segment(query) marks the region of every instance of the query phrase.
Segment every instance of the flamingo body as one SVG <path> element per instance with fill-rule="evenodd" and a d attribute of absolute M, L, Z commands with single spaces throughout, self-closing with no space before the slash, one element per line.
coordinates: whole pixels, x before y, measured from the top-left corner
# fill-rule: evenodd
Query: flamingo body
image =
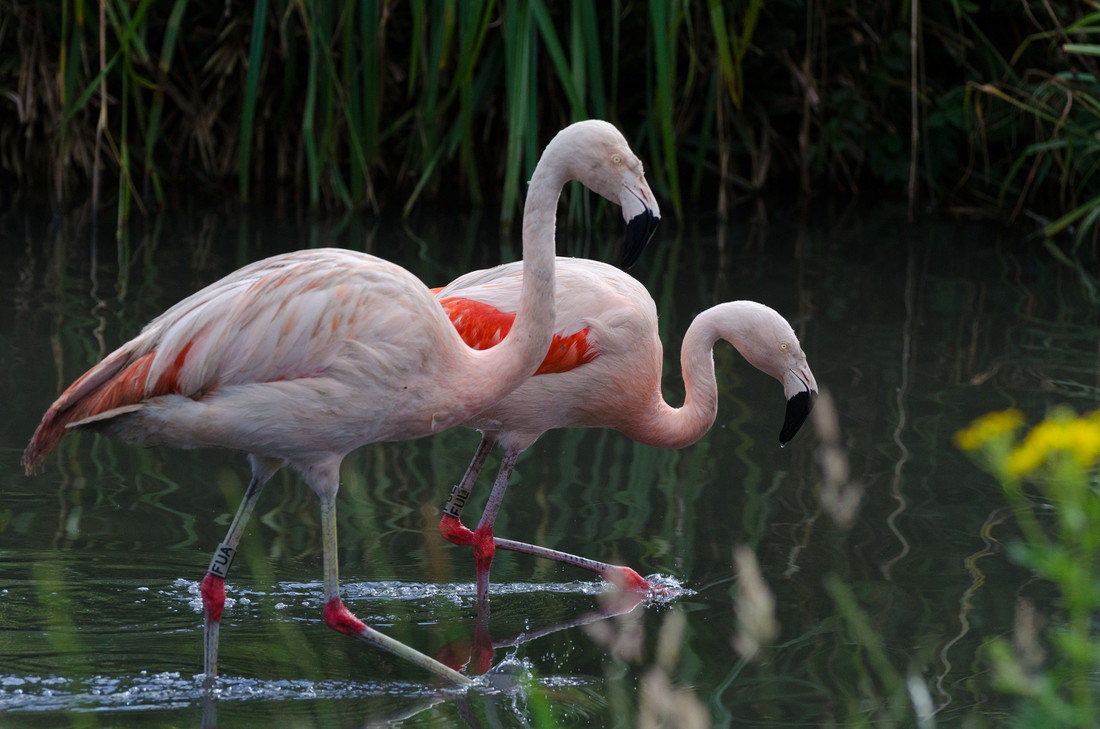
<path fill-rule="evenodd" d="M 225 598 L 224 581 L 242 532 L 265 484 L 282 465 L 291 464 L 320 498 L 324 563 L 325 621 L 330 627 L 390 651 L 458 684 L 469 681 L 440 663 L 364 625 L 343 604 L 339 596 L 335 506 L 340 464 L 346 453 L 364 444 L 427 436 L 466 421 L 529 378 L 540 365 L 552 341 L 556 204 L 563 185 L 574 179 L 622 207 L 627 226 L 624 261 L 634 260 L 647 241 L 660 215 L 641 166 L 619 131 L 605 122 L 592 120 L 567 126 L 547 145 L 530 181 L 523 217 L 523 269 L 526 275 L 512 322 L 490 350 L 467 347 L 428 288 L 405 269 L 370 255 L 337 249 L 306 250 L 274 257 L 248 265 L 173 306 L 67 388 L 46 412 L 24 454 L 24 466 L 30 474 L 70 428 L 95 429 L 133 443 L 173 445 L 186 448 L 216 446 L 248 453 L 253 475 L 225 541 L 219 545 L 201 586 L 205 619 L 205 672 L 208 682 L 215 677 L 218 633 Z"/>
<path fill-rule="evenodd" d="M 586 567 L 635 589 L 649 589 L 648 582 L 631 570 L 492 536 L 492 526 L 516 458 L 547 430 L 566 427 L 611 428 L 650 446 L 678 448 L 693 444 L 709 430 L 717 415 L 717 388 L 712 351 L 718 339 L 729 341 L 752 365 L 782 382 L 788 406 L 779 441 L 784 444 L 794 436 L 811 410 L 818 387 L 794 331 L 783 317 L 767 306 L 746 300 L 724 303 L 702 312 L 687 330 L 680 356 L 686 394 L 682 407 L 670 406 L 661 392 L 663 353 L 655 304 L 644 287 L 631 276 L 599 262 L 558 257 L 554 341 L 543 364 L 559 356 L 556 346 L 572 337 L 581 337 L 574 347 L 587 355 L 564 367 L 534 377 L 463 424 L 483 432 L 483 441 L 466 475 L 446 507 L 440 530 L 451 542 L 474 545 L 478 569 L 479 597 L 487 597 L 488 571 L 496 545 Z M 472 314 L 486 311 L 491 322 L 514 314 L 523 276 L 519 268 L 511 264 L 468 274 L 435 291 L 460 334 L 473 346 L 485 327 Z M 481 525 L 473 533 L 459 522 L 462 507 L 489 450 L 498 441 L 506 453 Z"/>
<path fill-rule="evenodd" d="M 369 255 L 340 249 L 317 249 L 278 256 L 251 264 L 177 304 L 69 387 L 51 408 L 27 451 L 27 462 L 34 465 L 70 427 L 98 427 L 129 442 L 182 447 L 223 447 L 287 461 L 302 469 L 324 455 L 340 458 L 361 444 L 426 436 L 461 422 L 493 400 L 482 390 L 486 372 L 479 353 L 466 346 L 425 286 L 403 268 Z M 455 388 L 454 381 L 471 382 L 475 386 Z"/>
<path fill-rule="evenodd" d="M 465 422 L 465 427 L 497 433 L 501 446 L 507 450 L 525 450 L 546 430 L 570 427 L 596 427 L 630 431 L 644 411 L 653 406 L 653 393 L 660 393 L 662 346 L 658 335 L 656 306 L 646 290 L 636 279 L 610 266 L 594 265 L 596 261 L 558 257 L 557 262 L 556 316 L 552 343 L 535 377 L 526 380 L 510 399 L 502 399 Z M 455 317 L 456 311 L 486 312 L 489 320 L 515 317 L 517 292 L 522 283 L 522 272 L 510 264 L 468 274 L 435 292 L 458 332 L 472 347 L 481 345 L 477 337 L 482 326 L 475 317 Z M 571 359 L 569 367 L 554 367 L 564 350 L 584 353 Z"/>
<path fill-rule="evenodd" d="M 472 348 L 482 350 L 495 346 L 509 332 L 515 317 L 514 312 L 505 312 L 490 304 L 463 298 L 450 298 L 439 301 L 454 326 L 461 334 L 462 339 Z M 566 372 L 589 362 L 599 354 L 589 337 L 589 329 L 586 327 L 572 332 L 556 332 L 553 336 L 549 350 L 534 375 Z"/>

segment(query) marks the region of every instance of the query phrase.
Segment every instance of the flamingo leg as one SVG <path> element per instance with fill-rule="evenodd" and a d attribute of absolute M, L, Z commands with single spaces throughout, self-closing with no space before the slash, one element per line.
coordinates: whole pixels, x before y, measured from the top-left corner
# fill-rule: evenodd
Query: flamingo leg
<path fill-rule="evenodd" d="M 493 528 L 508 485 L 509 480 L 519 454 L 519 451 L 507 450 L 502 460 L 498 474 L 478 526 L 474 532 L 472 542 L 475 558 L 477 597 L 479 602 L 487 601 L 489 588 L 489 572 L 496 548 L 493 532 Z"/>
<path fill-rule="evenodd" d="M 439 527 L 441 535 L 450 542 L 461 546 L 472 545 L 474 533 L 461 523 L 461 514 L 488 455 L 498 440 L 492 433 L 484 433 L 481 441 L 469 466 L 460 483 L 453 487 L 450 496 L 443 509 L 443 514 Z"/>
<path fill-rule="evenodd" d="M 531 544 L 493 537 L 493 526 L 519 452 L 506 452 L 480 523 L 474 534 L 475 561 L 477 570 L 478 592 L 479 600 L 488 596 L 489 568 L 496 548 L 519 552 L 572 565 L 594 572 L 621 588 L 639 592 L 650 592 L 653 586 L 630 567 L 614 565 Z"/>
<path fill-rule="evenodd" d="M 493 537 L 493 527 L 519 452 L 506 452 L 480 523 L 475 532 L 461 523 L 461 515 L 473 486 L 490 451 L 497 441 L 496 435 L 485 434 L 461 482 L 453 488 L 440 523 L 440 532 L 447 540 L 459 545 L 473 545 L 475 553 L 478 601 L 482 601 L 488 598 L 489 570 L 496 548 L 519 552 L 571 565 L 594 572 L 623 589 L 639 592 L 651 592 L 655 587 L 630 567 L 609 564 L 532 544 Z"/>
<path fill-rule="evenodd" d="M 335 492 L 334 488 L 331 493 L 320 493 L 323 544 L 324 582 L 325 596 L 324 621 L 332 629 L 383 649 L 415 664 L 443 679 L 458 685 L 467 685 L 471 683 L 470 679 L 426 655 L 366 625 L 344 605 L 340 596 L 337 557 L 337 544 Z"/>
<path fill-rule="evenodd" d="M 204 624 L 204 681 L 208 686 L 213 684 L 217 674 L 217 657 L 220 623 L 225 601 L 224 582 L 235 555 L 243 531 L 270 475 L 254 473 L 248 485 L 243 499 L 224 539 L 216 549 L 200 588 L 203 606 Z"/>
<path fill-rule="evenodd" d="M 636 592 L 650 592 L 655 590 L 653 585 L 630 567 L 605 563 L 564 552 L 531 544 L 500 538 L 494 538 L 495 548 L 518 552 L 571 565 L 594 572 L 620 588 Z"/>

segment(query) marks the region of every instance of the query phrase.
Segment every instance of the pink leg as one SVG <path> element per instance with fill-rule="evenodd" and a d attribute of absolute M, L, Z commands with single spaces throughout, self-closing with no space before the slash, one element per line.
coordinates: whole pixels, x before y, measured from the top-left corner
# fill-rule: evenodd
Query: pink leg
<path fill-rule="evenodd" d="M 514 468 L 519 452 L 510 450 L 505 452 L 496 480 L 478 526 L 473 533 L 473 545 L 475 560 L 478 602 L 482 602 L 488 600 L 489 582 L 489 572 L 494 555 L 496 545 L 493 534 L 493 527 L 505 494 L 511 474 Z"/>
<path fill-rule="evenodd" d="M 630 567 L 614 565 L 535 545 L 499 538 L 494 539 L 496 548 L 519 552 L 572 565 L 595 573 L 622 589 L 638 592 L 653 592 L 656 588 Z"/>
<path fill-rule="evenodd" d="M 460 546 L 473 545 L 475 554 L 478 600 L 487 599 L 490 567 L 496 548 L 515 551 L 568 564 L 594 572 L 623 589 L 639 592 L 652 592 L 655 588 L 634 570 L 625 566 L 612 565 L 531 544 L 493 537 L 493 526 L 519 452 L 506 452 L 496 479 L 486 510 L 476 531 L 472 531 L 461 523 L 461 513 L 488 454 L 497 440 L 495 435 L 485 434 L 461 482 L 453 488 L 440 523 L 440 533 L 449 541 Z"/>
<path fill-rule="evenodd" d="M 461 482 L 453 487 L 450 496 L 443 509 L 443 515 L 439 527 L 441 535 L 450 542 L 462 546 L 472 545 L 474 533 L 461 523 L 461 514 L 488 455 L 497 441 L 495 434 L 485 433 Z"/>
<path fill-rule="evenodd" d="M 266 482 L 274 472 L 258 473 L 255 469 L 242 501 L 223 542 L 218 545 L 200 588 L 204 617 L 204 681 L 208 686 L 213 684 L 217 674 L 217 658 L 220 624 L 225 602 L 224 582 L 235 555 L 244 526 L 248 521 Z"/>
<path fill-rule="evenodd" d="M 459 685 L 470 684 L 470 679 L 424 654 L 367 626 L 344 605 L 340 596 L 337 560 L 337 543 L 335 501 L 335 487 L 327 495 L 319 492 L 321 503 L 325 596 L 324 619 L 326 624 L 335 630 L 381 648 L 409 661 L 442 678 Z"/>

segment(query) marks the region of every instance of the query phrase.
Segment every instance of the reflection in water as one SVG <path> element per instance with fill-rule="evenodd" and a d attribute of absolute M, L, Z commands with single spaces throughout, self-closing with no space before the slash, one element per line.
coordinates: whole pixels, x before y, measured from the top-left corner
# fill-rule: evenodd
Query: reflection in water
<path fill-rule="evenodd" d="M 965 565 L 972 578 L 969 586 L 962 594 L 959 600 L 958 619 L 958 632 L 943 644 L 939 651 L 938 657 L 943 669 L 935 678 L 935 684 L 939 701 L 936 711 L 944 710 L 952 701 L 952 696 L 949 690 L 949 678 L 952 672 L 952 664 L 948 657 L 952 647 L 964 639 L 970 631 L 970 615 L 974 608 L 974 597 L 986 582 L 986 576 L 979 567 L 978 560 L 1003 553 L 1003 546 L 992 535 L 993 529 L 1009 519 L 1009 509 L 1006 507 L 993 510 L 979 532 L 984 543 L 982 549 L 966 557 Z"/>
<path fill-rule="evenodd" d="M 892 433 L 892 438 L 898 449 L 898 458 L 894 466 L 890 490 L 898 506 L 887 517 L 886 524 L 901 545 L 895 556 L 884 562 L 881 568 L 884 578 L 891 579 L 892 566 L 906 557 L 910 550 L 910 543 L 897 525 L 897 521 L 907 507 L 907 501 L 902 492 L 902 479 L 905 466 L 911 454 L 903 436 L 907 423 L 906 403 L 910 387 L 910 372 L 913 354 L 912 348 L 915 311 L 916 281 L 916 256 L 911 242 L 907 247 L 907 260 L 903 294 L 905 315 L 901 328 L 901 340 L 899 368 L 900 378 L 896 391 L 897 421 Z"/>
<path fill-rule="evenodd" d="M 549 432 L 520 460 L 501 529 L 547 546 L 673 575 L 696 591 L 675 603 L 685 622 L 680 659 L 668 675 L 673 687 L 693 687 L 715 726 L 876 723 L 903 726 L 922 685 L 932 694 L 938 724 L 983 724 L 1014 709 L 990 684 L 982 646 L 993 636 L 1012 632 L 1017 596 L 1031 601 L 1047 620 L 1058 620 L 1058 596 L 1004 554 L 1016 535 L 999 488 L 954 450 L 950 435 L 979 414 L 1013 405 L 1034 421 L 1056 402 L 1088 409 L 1100 400 L 1100 312 L 1076 272 L 993 227 L 928 221 L 912 228 L 887 209 L 802 220 L 773 209 L 757 220 L 657 233 L 662 238 L 633 271 L 657 302 L 665 353 L 675 353 L 694 314 L 716 303 L 741 298 L 766 302 L 789 319 L 837 410 L 837 448 L 863 490 L 861 509 L 848 529 L 822 518 L 816 490 L 824 478 L 813 436 L 776 448 L 772 382 L 718 348 L 719 414 L 714 429 L 692 448 L 665 452 L 633 444 L 615 432 Z M 328 224 L 215 211 L 136 223 L 128 248 L 102 242 L 94 252 L 79 216 L 1 218 L 0 387 L 10 416 L 0 422 L 0 706 L 7 724 L 73 724 L 73 712 L 91 711 L 97 723 L 120 723 L 124 711 L 148 723 L 193 725 L 198 717 L 199 627 L 191 593 L 243 492 L 241 459 L 233 454 L 133 449 L 88 436 L 71 437 L 42 476 L 22 477 L 17 460 L 37 417 L 62 386 L 176 300 L 250 261 L 307 244 L 365 248 L 405 265 L 432 286 L 497 262 L 510 243 L 465 222 L 422 215 L 407 231 L 348 218 Z M 422 677 L 379 655 L 365 656 L 319 628 L 312 582 L 321 554 L 315 498 L 292 477 L 274 479 L 241 543 L 223 643 L 223 666 L 237 693 L 217 705 L 223 726 L 354 725 L 405 713 L 416 726 L 532 726 L 540 697 L 553 696 L 550 714 L 562 725 L 633 724 L 666 609 L 633 610 L 626 617 L 645 628 L 641 664 L 610 653 L 582 628 L 565 628 L 494 652 L 494 660 L 522 664 L 541 689 L 522 699 L 471 694 L 461 702 L 423 689 Z M 448 548 L 435 530 L 440 506 L 478 436 L 450 430 L 431 439 L 362 449 L 349 456 L 342 472 L 341 561 L 358 609 L 430 655 L 473 638 L 476 604 L 468 555 Z M 515 592 L 493 592 L 492 643 L 594 612 L 599 584 L 558 565 L 498 552 L 493 577 Z M 781 635 L 751 664 L 736 654 L 732 547 L 750 545 L 774 599 Z M 868 665 L 869 649 L 841 618 L 825 577 L 844 585 L 878 637 L 901 694 Z M 607 232 L 562 246 L 605 260 L 618 239 L 610 223 Z M 663 382 L 666 400 L 682 398 L 682 384 L 671 376 Z M 393 592 L 371 600 L 358 584 Z M 180 709 L 161 689 L 171 687 L 188 705 Z M 551 589 L 577 578 L 565 593 Z"/>
<path fill-rule="evenodd" d="M 258 678 L 223 673 L 216 688 L 207 688 L 200 673 L 174 671 L 152 672 L 144 669 L 131 673 L 107 675 L 92 672 L 85 676 L 0 674 L 0 705 L 7 711 L 31 710 L 38 712 L 133 710 L 179 710 L 202 706 L 202 726 L 216 726 L 219 705 L 241 702 L 388 699 L 381 706 L 401 706 L 383 717 L 370 720 L 368 726 L 410 717 L 463 694 L 459 689 L 421 681 L 391 680 L 366 681 L 326 679 Z M 378 614 L 370 605 L 382 606 L 406 600 L 430 611 L 432 602 L 477 607 L 472 621 L 460 620 L 469 637 L 441 646 L 438 657 L 456 668 L 467 666 L 470 675 L 486 674 L 469 689 L 484 703 L 536 691 L 584 705 L 592 700 L 587 691 L 571 692 L 593 686 L 590 678 L 535 673 L 532 661 L 517 658 L 517 648 L 555 633 L 628 614 L 640 606 L 667 605 L 680 595 L 692 595 L 675 581 L 655 574 L 649 578 L 665 587 L 662 598 L 646 601 L 635 593 L 623 593 L 604 583 L 583 582 L 540 584 L 524 583 L 494 586 L 494 598 L 505 602 L 516 596 L 556 595 L 595 599 L 596 605 L 545 625 L 531 618 L 520 631 L 509 630 L 504 636 L 490 637 L 490 615 L 487 604 L 476 605 L 474 585 L 467 583 L 444 585 L 424 583 L 354 583 L 343 585 L 349 603 L 369 613 Z M 316 622 L 321 583 L 281 582 L 273 590 L 235 590 L 226 610 L 237 625 L 260 617 L 269 605 L 294 622 Z M 179 579 L 154 595 L 159 605 L 172 605 L 200 616 L 199 582 Z M 57 575 L 37 574 L 37 584 L 59 586 Z M 78 644 L 57 647 L 73 654 L 88 650 Z M 54 633 L 63 637 L 61 616 L 52 619 Z M 513 649 L 494 663 L 495 652 L 502 648 Z M 381 620 L 400 620 L 400 615 L 380 615 Z M 55 597 L 50 604 L 62 607 L 67 603 Z"/>
<path fill-rule="evenodd" d="M 477 601 L 472 638 L 468 641 L 452 642 L 444 646 L 437 655 L 437 659 L 456 670 L 466 669 L 471 675 L 487 674 L 493 667 L 493 660 L 496 650 L 503 647 L 514 647 L 549 634 L 628 613 L 643 602 L 643 596 L 637 593 L 612 591 L 600 593 L 600 608 L 548 626 L 528 626 L 523 630 L 507 637 L 493 639 L 489 629 L 490 609 L 488 601 Z M 530 593 L 532 586 L 511 586 Z"/>

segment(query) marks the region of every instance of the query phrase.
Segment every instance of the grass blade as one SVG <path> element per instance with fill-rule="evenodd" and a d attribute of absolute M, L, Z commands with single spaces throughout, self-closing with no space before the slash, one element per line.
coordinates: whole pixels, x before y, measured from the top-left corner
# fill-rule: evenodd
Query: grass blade
<path fill-rule="evenodd" d="M 250 192 L 249 185 L 251 166 L 252 138 L 261 69 L 263 64 L 264 32 L 267 10 L 267 0 L 257 0 L 253 10 L 252 31 L 249 47 L 248 66 L 244 92 L 244 99 L 241 119 L 238 167 L 238 191 L 242 201 L 248 201 Z"/>

